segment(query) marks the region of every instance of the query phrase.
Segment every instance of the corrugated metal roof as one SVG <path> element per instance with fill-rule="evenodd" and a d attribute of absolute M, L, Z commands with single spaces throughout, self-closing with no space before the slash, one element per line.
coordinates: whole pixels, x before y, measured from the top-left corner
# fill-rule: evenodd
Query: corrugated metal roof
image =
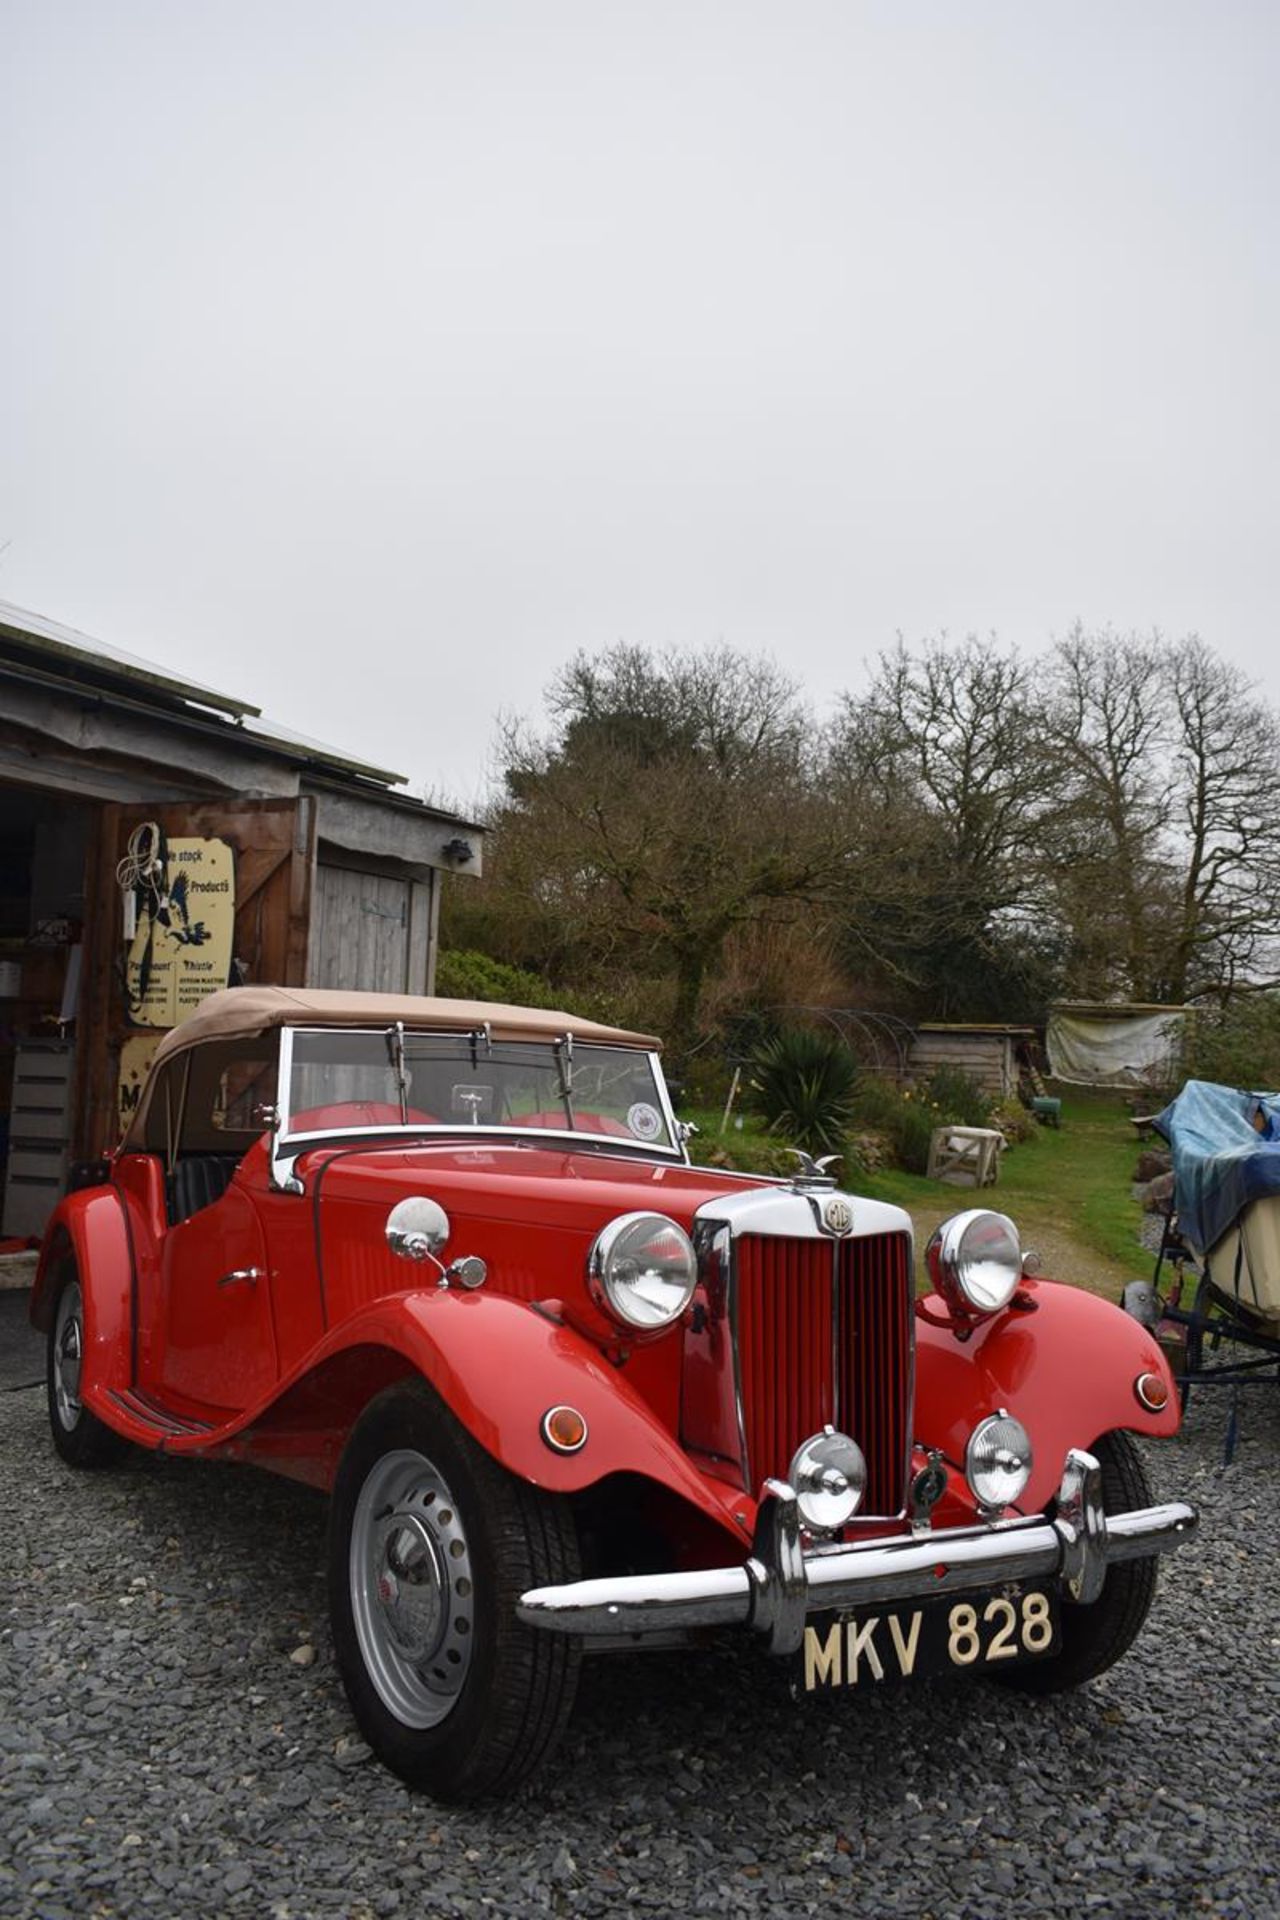
<path fill-rule="evenodd" d="M 142 702 L 151 694 L 197 706 L 234 724 L 235 732 L 266 749 L 278 747 L 290 756 L 339 773 L 359 775 L 383 786 L 407 785 L 407 776 L 296 733 L 262 716 L 260 707 L 180 677 L 159 666 L 29 610 L 0 600 L 0 637 L 10 638 L 46 661 L 49 670 L 81 670 L 101 684 L 107 682 Z"/>
<path fill-rule="evenodd" d="M 260 708 L 173 674 L 159 666 L 86 635 L 48 617 L 0 600 L 0 631 L 28 645 L 32 650 L 62 661 L 107 671 L 125 681 L 181 698 L 235 717 L 260 715 Z"/>
<path fill-rule="evenodd" d="M 247 721 L 239 726 L 239 731 L 266 746 L 277 745 L 293 754 L 345 773 L 355 773 L 372 779 L 382 785 L 407 785 L 408 775 L 373 765 L 337 749 L 281 727 L 266 717 L 259 721 Z"/>

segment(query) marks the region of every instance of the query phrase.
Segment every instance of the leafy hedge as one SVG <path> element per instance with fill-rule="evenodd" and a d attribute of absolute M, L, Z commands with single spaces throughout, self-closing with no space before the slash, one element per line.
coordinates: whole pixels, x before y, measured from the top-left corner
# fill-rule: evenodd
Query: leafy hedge
<path fill-rule="evenodd" d="M 1255 1091 L 1269 1091 L 1280 1088 L 1280 996 L 1272 991 L 1239 996 L 1223 1008 L 1197 1010 L 1185 1021 L 1182 1063 L 1183 1076 Z"/>
<path fill-rule="evenodd" d="M 478 951 L 461 949 L 443 951 L 438 958 L 435 989 L 438 996 L 537 1007 L 556 1007 L 559 998 L 542 977 L 534 973 L 493 959 Z"/>

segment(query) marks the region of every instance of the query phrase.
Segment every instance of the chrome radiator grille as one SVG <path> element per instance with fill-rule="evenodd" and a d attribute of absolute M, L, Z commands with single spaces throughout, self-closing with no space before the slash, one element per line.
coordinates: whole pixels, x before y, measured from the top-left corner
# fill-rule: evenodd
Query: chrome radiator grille
<path fill-rule="evenodd" d="M 911 1246 L 906 1234 L 886 1234 L 842 1241 L 779 1238 L 747 1234 L 735 1241 L 733 1313 L 748 1485 L 754 1490 L 767 1475 L 784 1477 L 797 1446 L 828 1422 L 855 1438 L 868 1460 L 868 1486 L 861 1513 L 883 1518 L 903 1511 L 909 1448 L 913 1372 Z"/>

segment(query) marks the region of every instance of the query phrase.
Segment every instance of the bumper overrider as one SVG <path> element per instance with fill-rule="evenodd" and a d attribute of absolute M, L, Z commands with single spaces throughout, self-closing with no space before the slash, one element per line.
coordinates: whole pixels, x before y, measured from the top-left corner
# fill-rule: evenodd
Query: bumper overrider
<path fill-rule="evenodd" d="M 1168 1552 L 1193 1536 L 1199 1522 L 1196 1508 L 1182 1501 L 1108 1515 L 1104 1512 L 1099 1462 L 1089 1453 L 1073 1449 L 1068 1452 L 1053 1518 L 1014 1518 L 951 1529 L 926 1529 L 838 1546 L 803 1546 L 796 1492 L 786 1481 L 765 1481 L 751 1555 L 743 1564 L 723 1568 L 594 1579 L 528 1590 L 516 1605 L 521 1621 L 541 1629 L 591 1638 L 656 1635 L 697 1628 L 748 1626 L 767 1636 L 771 1653 L 784 1656 L 800 1650 L 808 1615 L 849 1610 L 868 1604 L 920 1599 L 1025 1581 L 1056 1584 L 1065 1598 L 1082 1605 L 1098 1599 L 1109 1565 Z"/>

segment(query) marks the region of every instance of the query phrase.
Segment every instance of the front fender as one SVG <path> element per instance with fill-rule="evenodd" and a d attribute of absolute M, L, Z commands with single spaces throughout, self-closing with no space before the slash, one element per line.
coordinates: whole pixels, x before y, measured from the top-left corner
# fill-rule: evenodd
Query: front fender
<path fill-rule="evenodd" d="M 82 1388 L 127 1383 L 130 1377 L 133 1269 L 132 1249 L 121 1196 L 113 1187 L 103 1186 L 78 1190 L 61 1201 L 46 1227 L 29 1304 L 29 1317 L 38 1330 L 49 1331 L 55 1301 L 69 1258 L 74 1260 L 83 1294 L 85 1335 Z"/>
<path fill-rule="evenodd" d="M 1019 1417 L 1031 1437 L 1034 1461 L 1031 1479 L 1019 1505 L 1026 1513 L 1043 1509 L 1057 1489 L 1068 1447 L 1088 1447 L 1106 1433 L 1120 1428 L 1151 1436 L 1172 1436 L 1180 1424 L 1180 1404 L 1167 1363 L 1151 1333 L 1119 1308 L 1081 1289 L 1053 1281 L 1027 1280 L 1020 1289 L 1028 1310 L 1011 1309 L 978 1327 L 966 1343 L 938 1321 L 945 1310 L 934 1294 L 917 1303 L 916 1430 L 921 1444 L 940 1448 L 951 1461 L 962 1464 L 967 1438 L 980 1417 L 1002 1408 Z M 1136 1377 L 1151 1370 L 1165 1378 L 1169 1400 L 1158 1414 L 1144 1408 L 1135 1391 Z"/>
<path fill-rule="evenodd" d="M 614 1368 L 591 1343 L 571 1328 L 548 1320 L 528 1305 L 502 1296 L 437 1289 L 386 1297 L 333 1330 L 315 1350 L 292 1387 L 347 1353 L 379 1348 L 400 1354 L 434 1389 L 480 1446 L 512 1473 L 534 1485 L 558 1493 L 576 1493 L 618 1472 L 644 1476 L 677 1494 L 734 1537 L 740 1552 L 749 1544 L 754 1505 L 734 1489 L 703 1476 L 629 1382 L 624 1368 Z M 589 1436 L 580 1451 L 569 1456 L 554 1452 L 539 1436 L 543 1414 L 561 1402 L 574 1406 L 586 1420 Z"/>

